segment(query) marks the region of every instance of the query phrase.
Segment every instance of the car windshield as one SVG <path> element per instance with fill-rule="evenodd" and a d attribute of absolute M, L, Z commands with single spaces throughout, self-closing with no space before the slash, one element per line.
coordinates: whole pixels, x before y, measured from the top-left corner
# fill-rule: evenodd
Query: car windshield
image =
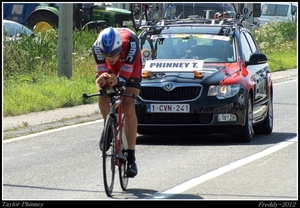
<path fill-rule="evenodd" d="M 262 15 L 269 16 L 287 16 L 289 5 L 270 4 L 264 4 L 262 8 Z"/>
<path fill-rule="evenodd" d="M 175 35 L 153 35 L 144 42 L 141 46 L 142 49 L 148 48 L 152 53 L 152 59 L 189 59 L 204 60 L 204 62 L 234 62 L 236 58 L 233 42 L 231 38 L 227 36 L 211 35 L 200 34 L 194 35 L 186 34 L 179 34 Z"/>

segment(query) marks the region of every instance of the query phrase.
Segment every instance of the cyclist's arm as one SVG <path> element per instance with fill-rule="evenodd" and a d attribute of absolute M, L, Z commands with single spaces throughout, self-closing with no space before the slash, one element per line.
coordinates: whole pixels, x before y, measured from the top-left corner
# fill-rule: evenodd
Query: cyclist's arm
<path fill-rule="evenodd" d="M 96 43 L 95 41 L 94 44 L 92 46 L 92 52 L 94 56 L 96 64 L 96 68 L 97 76 L 98 78 L 102 73 L 106 72 L 109 72 L 108 68 L 107 68 L 105 60 L 100 51 L 100 48 L 95 45 Z"/>
<path fill-rule="evenodd" d="M 107 68 L 105 60 L 100 51 L 100 48 L 96 46 L 96 40 L 92 46 L 92 52 L 94 56 L 96 64 L 96 86 L 98 91 L 100 90 L 100 86 L 101 87 L 109 84 L 104 80 L 107 79 L 102 76 L 100 79 L 100 75 L 104 75 L 109 72 L 108 68 Z"/>
<path fill-rule="evenodd" d="M 114 73 L 103 73 L 96 79 L 96 83 L 100 85 L 101 86 L 106 86 L 110 85 L 111 86 L 115 86 L 119 87 L 126 86 L 126 80 L 121 77 L 117 77 Z M 103 78 L 103 79 L 100 78 L 104 77 Z"/>
<path fill-rule="evenodd" d="M 138 41 L 138 39 L 136 35 L 130 33 L 129 37 L 129 41 L 127 51 L 127 53 L 124 64 L 121 68 L 119 73 L 119 77 L 121 77 L 126 81 L 128 80 L 131 75 L 132 71 L 133 72 L 136 61 L 138 61 L 138 55 L 140 52 Z"/>

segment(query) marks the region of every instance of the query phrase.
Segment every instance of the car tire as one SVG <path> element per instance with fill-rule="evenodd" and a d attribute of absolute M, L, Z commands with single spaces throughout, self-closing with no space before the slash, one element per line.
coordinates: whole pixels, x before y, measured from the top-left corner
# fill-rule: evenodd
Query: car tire
<path fill-rule="evenodd" d="M 268 106 L 267 114 L 266 116 L 262 123 L 258 124 L 253 127 L 255 134 L 265 134 L 263 135 L 271 134 L 273 130 L 273 97 L 271 93 L 271 92 L 269 93 Z"/>
<path fill-rule="evenodd" d="M 253 125 L 253 109 L 252 98 L 250 94 L 248 92 L 247 99 L 247 104 L 246 108 L 247 108 L 246 112 L 246 116 L 245 125 L 240 128 L 239 131 L 233 134 L 232 135 L 233 140 L 237 142 L 250 142 L 252 139 L 254 134 Z"/>

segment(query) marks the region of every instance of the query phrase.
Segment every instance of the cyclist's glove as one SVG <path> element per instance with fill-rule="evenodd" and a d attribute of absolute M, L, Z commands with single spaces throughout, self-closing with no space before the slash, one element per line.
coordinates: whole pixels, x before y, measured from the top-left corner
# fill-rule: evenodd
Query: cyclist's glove
<path fill-rule="evenodd" d="M 116 87 L 121 88 L 125 87 L 126 85 L 126 79 L 125 79 L 122 77 L 118 77 L 118 84 L 117 82 Z"/>

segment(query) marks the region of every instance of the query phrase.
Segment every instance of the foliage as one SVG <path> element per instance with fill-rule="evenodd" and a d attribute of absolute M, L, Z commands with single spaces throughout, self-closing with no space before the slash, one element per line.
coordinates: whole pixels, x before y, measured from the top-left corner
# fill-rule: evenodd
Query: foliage
<path fill-rule="evenodd" d="M 91 47 L 97 37 L 98 33 L 94 31 L 89 31 L 85 30 L 81 31 L 73 30 L 72 77 L 69 79 L 62 77 L 58 77 L 58 30 L 54 29 L 39 34 L 35 37 L 25 37 L 20 41 L 7 41 L 3 42 L 3 116 L 10 116 L 24 114 L 31 112 L 35 112 L 96 102 L 98 98 L 93 98 L 85 100 L 82 99 L 82 92 L 92 93 L 96 91 L 95 82 L 95 62 L 92 54 Z M 268 24 L 253 32 L 254 36 L 257 40 L 262 51 L 267 55 L 269 62 L 272 71 L 281 70 L 297 67 L 297 41 L 296 36 L 297 26 L 293 23 L 277 23 L 269 25 Z M 129 28 L 135 32 L 135 29 Z"/>
<path fill-rule="evenodd" d="M 297 68 L 297 22 L 267 22 L 266 24 L 259 28 L 259 30 L 254 30 L 253 34 L 259 45 L 260 50 L 267 55 L 269 64 L 272 71 L 277 71 L 286 69 Z"/>
<path fill-rule="evenodd" d="M 295 22 L 267 22 L 265 25 L 261 26 L 258 30 L 254 30 L 253 34 L 259 44 L 259 46 L 261 50 L 270 49 L 279 49 L 286 44 L 288 44 L 292 41 L 297 39 L 297 23 Z"/>

